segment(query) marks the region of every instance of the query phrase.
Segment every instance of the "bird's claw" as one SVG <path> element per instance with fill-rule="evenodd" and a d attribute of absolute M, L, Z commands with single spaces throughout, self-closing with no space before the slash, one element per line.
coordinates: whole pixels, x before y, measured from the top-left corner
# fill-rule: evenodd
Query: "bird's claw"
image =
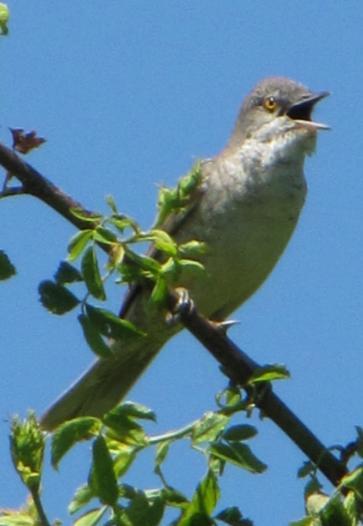
<path fill-rule="evenodd" d="M 194 307 L 194 303 L 189 294 L 188 290 L 181 287 L 174 289 L 178 299 L 173 309 L 173 312 L 169 312 L 166 317 L 166 321 L 168 325 L 174 325 L 179 323 L 182 316 L 190 313 Z"/>

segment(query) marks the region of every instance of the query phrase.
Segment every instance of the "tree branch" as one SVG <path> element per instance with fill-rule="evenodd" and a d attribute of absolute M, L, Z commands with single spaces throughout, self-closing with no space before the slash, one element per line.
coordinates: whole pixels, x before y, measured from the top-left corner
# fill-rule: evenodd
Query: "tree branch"
<path fill-rule="evenodd" d="M 318 468 L 334 486 L 338 485 L 340 480 L 347 472 L 345 465 L 337 459 L 278 397 L 273 393 L 272 389 L 266 389 L 255 403 L 263 412 L 267 416 L 278 425 Z M 245 385 L 258 365 L 240 349 L 212 323 L 201 316 L 194 307 L 179 310 L 179 314 L 184 325 L 208 350 L 222 366 L 223 370 L 232 381 L 239 385 Z M 39 199 L 55 210 L 80 230 L 92 228 L 92 224 L 72 214 L 72 208 L 81 209 L 84 214 L 94 215 L 78 202 L 62 191 L 27 163 L 14 152 L 0 143 L 0 163 L 12 177 L 16 178 L 22 183 L 23 193 L 31 194 Z M 178 298 L 176 294 L 170 292 L 169 305 L 174 309 L 178 308 Z M 5 190 L 0 196 L 4 197 L 10 194 Z"/>

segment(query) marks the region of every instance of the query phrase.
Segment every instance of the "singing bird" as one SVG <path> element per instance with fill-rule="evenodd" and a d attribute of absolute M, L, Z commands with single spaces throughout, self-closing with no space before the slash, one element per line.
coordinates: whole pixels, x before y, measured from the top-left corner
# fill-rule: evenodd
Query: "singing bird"
<path fill-rule="evenodd" d="M 216 157 L 201 162 L 202 174 L 198 190 L 185 211 L 168 218 L 163 228 L 180 244 L 194 239 L 203 242 L 207 249 L 198 258 L 205 270 L 199 273 L 184 271 L 177 284 L 188 290 L 198 310 L 211 320 L 222 321 L 244 302 L 260 287 L 272 270 L 283 252 L 295 228 L 305 200 L 307 188 L 303 170 L 305 157 L 313 153 L 316 145 L 317 131 L 328 127 L 312 120 L 312 112 L 316 103 L 327 96 L 327 92 L 313 92 L 299 83 L 286 78 L 272 77 L 260 82 L 244 100 L 234 130 L 225 148 Z M 41 421 L 44 430 L 53 430 L 64 421 L 80 416 L 101 416 L 121 400 L 164 345 L 182 326 L 166 323 L 165 313 L 149 306 L 149 289 L 139 285 L 133 286 L 126 296 L 121 315 L 145 332 L 147 336 L 112 342 L 112 356 L 100 358 L 46 411 Z"/>

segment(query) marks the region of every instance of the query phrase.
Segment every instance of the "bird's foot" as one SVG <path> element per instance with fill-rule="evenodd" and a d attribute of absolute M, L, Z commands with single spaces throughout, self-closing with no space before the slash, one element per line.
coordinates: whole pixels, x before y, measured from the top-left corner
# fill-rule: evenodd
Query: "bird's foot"
<path fill-rule="evenodd" d="M 191 312 L 194 307 L 194 303 L 189 294 L 188 290 L 181 287 L 179 287 L 174 290 L 177 296 L 177 300 L 172 312 L 168 312 L 166 316 L 166 323 L 169 325 L 175 325 L 180 323 L 182 316 Z"/>

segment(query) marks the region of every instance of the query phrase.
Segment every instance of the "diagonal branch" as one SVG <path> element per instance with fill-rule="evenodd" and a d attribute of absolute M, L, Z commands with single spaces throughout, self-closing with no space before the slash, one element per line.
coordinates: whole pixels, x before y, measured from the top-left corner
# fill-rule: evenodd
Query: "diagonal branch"
<path fill-rule="evenodd" d="M 255 403 L 268 417 L 278 425 L 318 468 L 334 486 L 338 485 L 341 479 L 347 472 L 345 465 L 336 458 L 281 400 L 273 393 L 272 389 L 266 389 Z M 179 314 L 184 325 L 207 349 L 222 366 L 224 373 L 235 383 L 244 386 L 258 365 L 242 351 L 224 334 L 212 323 L 200 315 L 193 306 L 189 308 L 180 310 Z M 47 179 L 10 149 L 0 143 L 0 163 L 12 177 L 17 178 L 22 184 L 22 193 L 33 195 L 55 210 L 80 230 L 92 228 L 92 224 L 72 214 L 71 210 L 75 208 L 82 209 L 83 214 L 94 215 L 91 211 L 86 210 L 81 204 L 65 193 Z M 175 310 L 178 306 L 178 298 L 174 293 L 170 293 L 169 304 Z M 17 195 L 20 191 L 11 193 L 7 188 L 0 196 Z"/>

